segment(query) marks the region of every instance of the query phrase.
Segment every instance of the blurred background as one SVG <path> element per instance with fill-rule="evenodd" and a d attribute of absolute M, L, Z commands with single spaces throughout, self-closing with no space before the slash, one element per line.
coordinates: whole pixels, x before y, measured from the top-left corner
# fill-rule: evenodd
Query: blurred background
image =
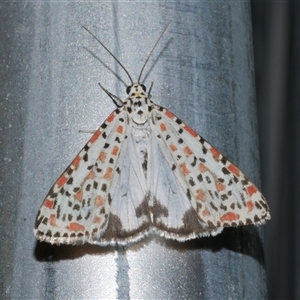
<path fill-rule="evenodd" d="M 299 18 L 300 8 L 300 1 L 251 1 L 252 13 L 257 101 L 261 165 L 262 190 L 270 204 L 272 219 L 265 227 L 265 249 L 267 269 L 267 279 L 269 299 L 300 299 L 300 235 L 299 231 L 300 213 L 299 191 L 297 187 L 299 180 L 300 161 L 299 157 L 300 129 L 300 48 L 300 22 Z"/>

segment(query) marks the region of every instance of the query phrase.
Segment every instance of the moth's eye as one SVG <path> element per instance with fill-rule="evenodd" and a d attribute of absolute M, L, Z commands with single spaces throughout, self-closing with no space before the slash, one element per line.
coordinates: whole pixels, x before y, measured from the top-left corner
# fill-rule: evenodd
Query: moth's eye
<path fill-rule="evenodd" d="M 126 89 L 126 93 L 129 94 L 131 89 L 131 86 L 128 86 Z"/>
<path fill-rule="evenodd" d="M 145 85 L 141 84 L 141 86 L 144 92 L 146 92 L 146 88 Z"/>

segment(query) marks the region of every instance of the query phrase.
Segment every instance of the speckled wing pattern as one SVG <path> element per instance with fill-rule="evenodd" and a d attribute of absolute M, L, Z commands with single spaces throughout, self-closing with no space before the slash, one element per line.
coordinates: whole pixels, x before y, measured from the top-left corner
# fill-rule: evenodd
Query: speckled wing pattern
<path fill-rule="evenodd" d="M 226 227 L 253 224 L 260 225 L 270 218 L 269 210 L 266 200 L 256 187 L 243 173 L 193 130 L 168 110 L 153 103 L 143 84 L 136 83 L 128 88 L 128 98 L 106 120 L 94 134 L 52 187 L 41 206 L 36 219 L 34 233 L 39 240 L 57 244 L 78 244 L 89 243 L 102 245 L 125 244 L 136 241 L 153 232 L 165 237 L 182 241 L 198 237 L 218 234 Z"/>
<path fill-rule="evenodd" d="M 153 222 L 158 232 L 167 237 L 183 241 L 187 239 L 202 236 L 215 235 L 221 232 L 224 227 L 253 224 L 260 225 L 270 218 L 268 205 L 264 197 L 252 182 L 238 168 L 222 155 L 217 149 L 212 146 L 187 125 L 165 108 L 156 105 L 156 109 L 153 110 L 151 129 L 156 137 L 158 146 L 156 150 L 164 160 L 164 165 L 158 173 L 166 173 L 164 178 L 159 178 L 159 182 L 167 181 L 162 184 L 156 183 L 153 195 L 154 210 Z M 168 186 L 167 194 L 162 194 L 163 186 Z M 153 166 L 163 166 L 159 163 L 154 163 Z M 167 175 L 166 169 L 173 171 Z M 156 174 L 151 179 L 158 178 Z"/>
<path fill-rule="evenodd" d="M 99 240 L 107 230 L 113 196 L 113 192 L 122 168 L 124 156 L 127 146 L 127 135 L 131 129 L 128 126 L 128 117 L 127 112 L 122 109 L 118 109 L 113 112 L 93 135 L 88 142 L 71 163 L 52 187 L 41 206 L 36 219 L 34 233 L 39 240 L 58 244 L 82 244 L 86 242 L 93 243 Z"/>

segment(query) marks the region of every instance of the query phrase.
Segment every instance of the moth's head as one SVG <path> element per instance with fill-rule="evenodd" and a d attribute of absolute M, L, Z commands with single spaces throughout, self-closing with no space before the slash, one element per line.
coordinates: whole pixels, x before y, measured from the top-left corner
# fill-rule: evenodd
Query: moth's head
<path fill-rule="evenodd" d="M 146 97 L 146 88 L 143 84 L 135 83 L 132 85 L 127 87 L 126 92 L 127 93 L 129 97 L 138 98 L 142 98 Z"/>

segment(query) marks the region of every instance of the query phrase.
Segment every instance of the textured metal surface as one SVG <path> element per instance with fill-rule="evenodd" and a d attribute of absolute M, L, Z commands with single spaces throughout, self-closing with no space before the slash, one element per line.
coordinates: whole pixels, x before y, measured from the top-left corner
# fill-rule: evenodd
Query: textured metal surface
<path fill-rule="evenodd" d="M 116 95 L 125 98 L 125 86 L 113 73 L 120 77 L 128 84 L 127 78 L 113 60 L 80 26 L 85 25 L 99 37 L 120 59 L 135 80 L 148 52 L 169 20 L 174 20 L 147 67 L 144 84 L 148 86 L 153 81 L 153 101 L 168 108 L 241 167 L 255 183 L 259 183 L 256 123 L 254 96 L 252 45 L 249 2 L 109 2 L 37 2 L 11 3 L 1 7 L 0 14 L 2 23 L 1 62 L 1 150 L 1 262 L 0 268 L 1 298 L 24 299 L 76 299 L 80 298 L 159 299 L 261 299 L 266 297 L 265 278 L 261 238 L 256 228 L 229 229 L 215 238 L 198 239 L 187 243 L 180 243 L 151 238 L 128 248 L 104 248 L 92 246 L 53 246 L 35 241 L 32 229 L 37 210 L 49 188 L 89 138 L 86 134 L 78 133 L 80 129 L 96 129 L 114 108 L 114 104 L 98 87 L 98 81 Z"/>
<path fill-rule="evenodd" d="M 265 2 L 252 1 L 252 7 L 255 59 L 255 68 L 258 111 L 258 118 L 260 126 L 260 140 L 262 171 L 262 188 L 271 208 L 272 220 L 265 226 L 266 238 L 265 243 L 268 299 L 300 299 L 300 233 L 299 229 L 300 223 L 300 193 L 299 189 L 300 175 L 300 158 L 299 154 L 300 142 L 300 124 L 299 120 L 300 110 L 300 41 L 299 37 L 300 27 L 300 20 L 298 16 L 300 12 L 300 3 L 287 1 L 275 2 L 263 1 Z"/>

